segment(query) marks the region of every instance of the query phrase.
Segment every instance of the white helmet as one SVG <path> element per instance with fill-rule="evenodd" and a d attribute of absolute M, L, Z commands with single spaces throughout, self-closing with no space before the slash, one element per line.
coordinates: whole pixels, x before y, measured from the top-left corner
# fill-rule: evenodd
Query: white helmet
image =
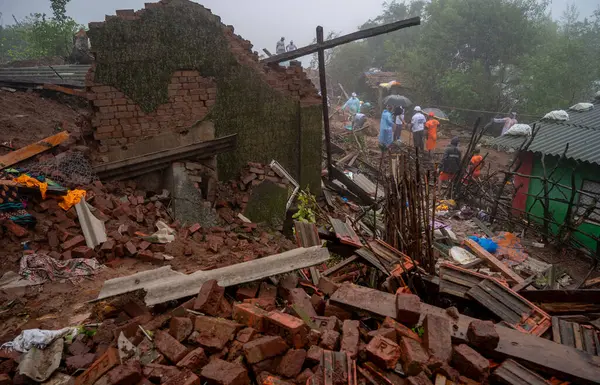
<path fill-rule="evenodd" d="M 419 112 L 421 112 L 421 107 L 420 106 L 416 106 L 414 109 L 414 111 Z"/>
<path fill-rule="evenodd" d="M 352 95 L 352 97 L 357 97 L 357 94 L 353 92 Z"/>

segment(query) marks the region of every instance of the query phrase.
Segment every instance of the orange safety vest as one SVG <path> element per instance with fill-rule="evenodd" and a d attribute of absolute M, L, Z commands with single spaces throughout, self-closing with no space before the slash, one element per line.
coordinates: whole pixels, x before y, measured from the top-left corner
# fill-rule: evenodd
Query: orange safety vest
<path fill-rule="evenodd" d="M 437 137 L 437 129 L 440 123 L 437 119 L 431 119 L 427 121 L 425 125 L 427 129 L 427 133 L 426 150 L 430 151 L 435 149 Z"/>
<path fill-rule="evenodd" d="M 472 174 L 472 177 L 479 177 L 480 175 L 483 161 L 483 157 L 480 155 L 475 155 L 471 158 L 470 163 L 474 170 Z"/>

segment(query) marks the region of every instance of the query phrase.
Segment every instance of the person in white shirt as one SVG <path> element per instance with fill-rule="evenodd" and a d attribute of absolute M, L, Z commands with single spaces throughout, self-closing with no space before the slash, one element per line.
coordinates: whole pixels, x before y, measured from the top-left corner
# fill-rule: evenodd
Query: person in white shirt
<path fill-rule="evenodd" d="M 493 119 L 494 123 L 504 123 L 503 130 L 502 128 L 501 136 L 505 135 L 508 131 L 513 125 L 518 123 L 517 119 L 516 118 L 516 112 L 512 112 L 510 115 L 504 118 L 495 118 Z"/>
<path fill-rule="evenodd" d="M 288 52 L 292 51 L 297 50 L 297 48 L 292 40 L 291 42 L 290 40 L 290 44 L 288 46 L 287 44 L 286 51 Z"/>
<path fill-rule="evenodd" d="M 421 112 L 421 107 L 417 105 L 414 109 L 415 113 L 411 120 L 411 130 L 413 134 L 413 138 L 414 146 L 424 152 L 424 131 L 426 120 L 425 116 Z"/>
<path fill-rule="evenodd" d="M 281 38 L 276 44 L 276 54 L 281 54 L 286 52 L 285 39 L 286 38 L 282 37 Z"/>

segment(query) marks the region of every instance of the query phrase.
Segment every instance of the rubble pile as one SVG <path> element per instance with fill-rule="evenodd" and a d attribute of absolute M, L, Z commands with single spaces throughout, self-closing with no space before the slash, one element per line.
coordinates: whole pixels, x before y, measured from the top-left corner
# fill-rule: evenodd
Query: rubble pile
<path fill-rule="evenodd" d="M 52 378 L 75 377 L 75 384 L 196 384 L 241 385 L 253 382 L 260 384 L 302 384 L 357 383 L 357 372 L 370 383 L 417 384 L 430 384 L 443 378 L 455 383 L 472 384 L 485 382 L 490 374 L 490 362 L 475 349 L 493 350 L 498 343 L 498 336 L 493 324 L 475 320 L 469 327 L 468 344 L 453 345 L 451 339 L 452 317 L 428 315 L 421 317 L 420 300 L 415 295 L 397 294 L 396 317 L 373 317 L 333 302 L 326 293 L 334 294 L 338 286 L 322 277 L 319 286 L 300 285 L 296 273 L 277 277 L 278 285 L 265 281 L 225 289 L 212 280 L 204 283 L 197 296 L 166 308 L 162 305 L 151 310 L 142 303 L 143 292 L 131 293 L 95 304 L 91 326 L 87 326 L 71 341 L 67 341 L 65 349 L 54 353 L 61 363 Z M 19 362 L 24 362 L 34 349 L 22 355 L 15 351 L 1 350 L 0 383 L 28 383 L 29 379 L 20 373 Z"/>

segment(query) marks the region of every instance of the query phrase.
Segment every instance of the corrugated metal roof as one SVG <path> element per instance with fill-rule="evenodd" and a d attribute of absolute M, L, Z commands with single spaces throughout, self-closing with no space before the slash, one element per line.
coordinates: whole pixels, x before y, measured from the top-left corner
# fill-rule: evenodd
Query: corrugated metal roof
<path fill-rule="evenodd" d="M 561 156 L 568 142 L 569 146 L 566 156 L 573 159 L 593 163 L 600 165 L 600 101 L 596 100 L 592 110 L 581 112 L 569 110 L 569 121 L 559 121 L 541 120 L 534 123 L 539 126 L 539 130 L 528 150 L 534 152 L 550 155 Z M 489 144 L 504 149 L 519 149 L 526 138 L 506 135 L 493 139 Z"/>
<path fill-rule="evenodd" d="M 91 65 L 56 65 L 54 66 L 44 66 L 32 67 L 10 68 L 8 67 L 0 68 L 0 82 L 18 84 L 46 84 L 44 83 L 59 85 L 78 87 L 82 88 L 85 87 L 85 77 Z"/>

